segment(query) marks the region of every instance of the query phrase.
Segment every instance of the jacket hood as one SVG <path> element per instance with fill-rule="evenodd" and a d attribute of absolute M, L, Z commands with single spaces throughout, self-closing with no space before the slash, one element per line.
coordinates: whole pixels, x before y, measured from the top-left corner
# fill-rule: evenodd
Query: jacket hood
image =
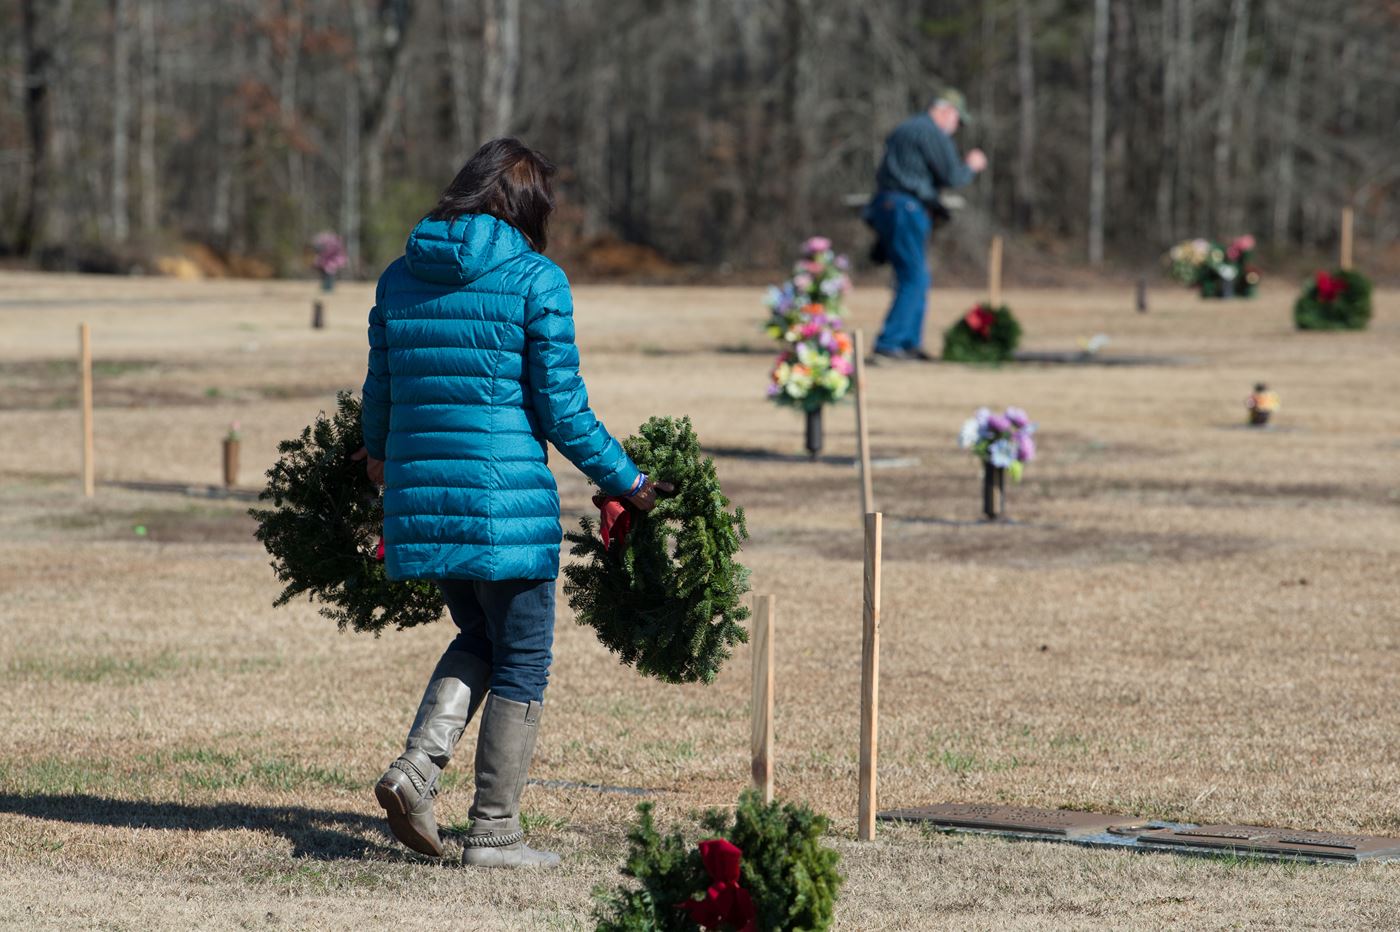
<path fill-rule="evenodd" d="M 509 261 L 532 250 L 524 236 L 509 224 L 492 216 L 483 214 L 467 214 L 450 221 L 426 219 L 419 222 L 410 235 L 405 248 L 405 263 L 416 278 L 438 283 L 465 285 Z"/>

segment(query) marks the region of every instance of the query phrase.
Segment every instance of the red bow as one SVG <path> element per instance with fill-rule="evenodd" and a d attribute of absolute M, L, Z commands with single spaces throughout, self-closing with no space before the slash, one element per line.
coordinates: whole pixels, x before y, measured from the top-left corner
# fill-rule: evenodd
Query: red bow
<path fill-rule="evenodd" d="M 382 533 L 377 543 L 374 556 L 376 561 L 383 562 L 385 559 L 385 542 Z"/>
<path fill-rule="evenodd" d="M 606 549 L 611 550 L 615 541 L 618 548 L 625 546 L 625 541 L 632 525 L 632 516 L 622 497 L 618 496 L 611 497 L 599 494 L 593 497 L 593 503 L 600 509 L 600 536 Z"/>
<path fill-rule="evenodd" d="M 1318 299 L 1323 303 L 1329 303 L 1346 290 L 1345 280 L 1339 276 L 1334 278 L 1324 271 L 1317 271 L 1316 276 L 1316 288 Z"/>
<path fill-rule="evenodd" d="M 699 843 L 698 847 L 707 872 L 713 882 L 707 889 L 705 900 L 689 900 L 675 905 L 685 911 L 704 929 L 717 929 L 724 925 L 730 926 L 738 932 L 757 932 L 756 913 L 749 892 L 739 886 L 742 851 L 726 839 L 711 839 Z"/>
<path fill-rule="evenodd" d="M 972 331 L 980 338 L 986 339 L 989 335 L 995 320 L 994 315 L 982 305 L 978 304 L 965 315 L 964 320 Z"/>

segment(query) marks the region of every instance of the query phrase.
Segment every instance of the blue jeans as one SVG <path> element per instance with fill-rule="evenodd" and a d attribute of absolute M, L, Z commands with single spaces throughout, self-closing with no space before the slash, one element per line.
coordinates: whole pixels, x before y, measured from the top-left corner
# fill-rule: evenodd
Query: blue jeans
<path fill-rule="evenodd" d="M 894 299 L 874 349 L 891 352 L 922 347 L 927 294 L 932 281 L 926 255 L 927 241 L 931 231 L 931 220 L 923 205 L 914 197 L 899 192 L 883 191 L 876 194 L 864 212 L 864 219 L 877 233 L 893 266 L 895 281 Z"/>
<path fill-rule="evenodd" d="M 503 581 L 441 580 L 438 584 L 459 633 L 448 649 L 470 652 L 492 666 L 490 690 L 502 698 L 521 703 L 542 702 L 552 658 L 555 598 L 555 580 L 509 580 Z"/>

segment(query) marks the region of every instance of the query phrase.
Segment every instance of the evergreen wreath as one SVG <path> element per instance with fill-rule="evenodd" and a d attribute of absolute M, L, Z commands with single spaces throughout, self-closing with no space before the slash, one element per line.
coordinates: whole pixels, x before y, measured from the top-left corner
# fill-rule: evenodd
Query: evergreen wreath
<path fill-rule="evenodd" d="M 701 825 L 709 834 L 701 837 L 726 839 L 742 851 L 740 885 L 752 896 L 757 928 L 764 930 L 823 930 L 830 927 L 842 878 L 837 869 L 839 854 L 821 843 L 829 821 L 803 805 L 777 802 L 765 805 L 756 790 L 745 790 L 732 817 L 726 812 L 710 809 L 701 819 Z M 629 854 L 621 873 L 641 886 L 620 885 L 612 890 L 595 889 L 597 932 L 694 932 L 699 928 L 686 912 L 675 906 L 705 892 L 710 882 L 695 843 L 687 841 L 678 830 L 664 836 L 656 829 L 650 802 L 638 806 L 639 820 L 628 832 Z"/>
<path fill-rule="evenodd" d="M 733 558 L 748 535 L 742 508 L 729 511 L 729 501 L 721 491 L 712 458 L 704 457 L 689 419 L 652 418 L 622 445 L 638 467 L 654 481 L 671 483 L 676 490 L 633 524 L 622 546 L 604 547 L 592 518 L 581 519 L 580 529 L 566 534 L 573 555 L 583 559 L 565 567 L 565 592 L 579 623 L 593 627 L 602 643 L 639 672 L 671 683 L 712 682 L 735 644 L 747 642 L 747 631 L 740 623 L 750 616 L 740 599 L 748 589 L 748 570 Z"/>
<path fill-rule="evenodd" d="M 995 308 L 985 303 L 978 303 L 944 333 L 942 357 L 945 361 L 975 363 L 998 363 L 1010 360 L 1020 341 L 1021 326 L 1006 304 Z"/>
<path fill-rule="evenodd" d="M 1301 330 L 1360 330 L 1366 328 L 1372 313 L 1372 284 L 1363 274 L 1351 269 L 1343 269 L 1330 273 L 1321 270 L 1305 287 L 1295 303 L 1294 312 L 1295 326 Z"/>
<path fill-rule="evenodd" d="M 444 608 L 439 589 L 428 581 L 391 581 L 376 550 L 383 523 L 382 497 L 368 478 L 364 464 L 349 459 L 363 445 L 360 421 L 361 404 L 348 392 L 339 392 L 333 418 L 322 412 L 298 437 L 279 443 L 280 459 L 267 473 L 268 482 L 258 499 L 273 503 L 270 509 L 250 509 L 250 515 L 260 523 L 255 534 L 269 552 L 277 578 L 287 585 L 273 604 L 281 607 L 302 594 L 322 603 L 321 614 L 336 621 L 339 628 L 379 633 L 391 625 L 401 629 L 438 620 Z"/>

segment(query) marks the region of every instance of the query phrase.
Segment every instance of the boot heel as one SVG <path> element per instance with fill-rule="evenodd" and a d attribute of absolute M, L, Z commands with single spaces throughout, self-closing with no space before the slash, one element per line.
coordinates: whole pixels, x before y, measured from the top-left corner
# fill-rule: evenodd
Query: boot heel
<path fill-rule="evenodd" d="M 382 779 L 375 785 L 375 795 L 380 805 L 391 816 L 401 817 L 406 816 L 408 809 L 406 802 L 401 795 L 397 786 L 391 780 Z"/>

